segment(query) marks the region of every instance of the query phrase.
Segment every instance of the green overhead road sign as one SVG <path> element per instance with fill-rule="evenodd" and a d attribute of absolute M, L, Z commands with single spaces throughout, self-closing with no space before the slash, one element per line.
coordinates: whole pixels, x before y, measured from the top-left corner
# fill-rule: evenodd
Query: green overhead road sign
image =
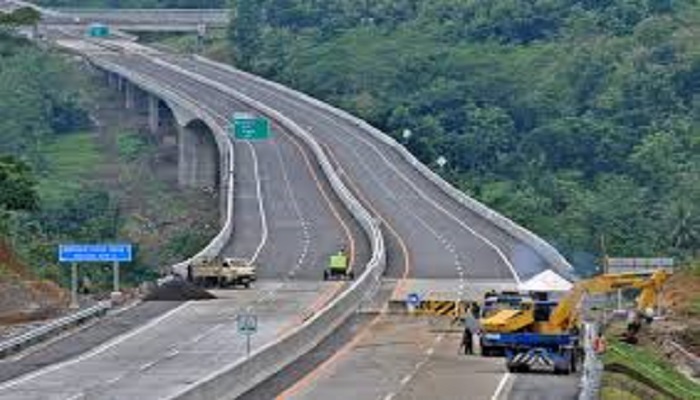
<path fill-rule="evenodd" d="M 261 140 L 268 139 L 270 135 L 269 121 L 264 118 L 249 116 L 234 116 L 231 128 L 234 138 L 238 140 Z"/>

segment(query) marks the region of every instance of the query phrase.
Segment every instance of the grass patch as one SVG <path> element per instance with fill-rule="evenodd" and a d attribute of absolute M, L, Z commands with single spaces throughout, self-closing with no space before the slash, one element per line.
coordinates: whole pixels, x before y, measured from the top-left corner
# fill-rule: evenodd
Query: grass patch
<path fill-rule="evenodd" d="M 127 133 L 121 133 L 117 135 L 117 146 L 120 159 L 127 161 L 133 161 L 139 158 L 146 151 L 148 144 L 144 138 L 137 133 L 125 132 Z"/>
<path fill-rule="evenodd" d="M 626 366 L 642 375 L 650 381 L 653 381 L 673 395 L 683 399 L 700 399 L 700 385 L 691 381 L 681 374 L 669 363 L 660 356 L 648 349 L 633 346 L 614 340 L 612 340 L 608 350 L 603 359 L 606 364 L 612 364 L 616 363 Z"/>
<path fill-rule="evenodd" d="M 39 178 L 38 191 L 42 201 L 47 202 L 59 201 L 73 195 L 82 189 L 85 178 L 95 171 L 95 166 L 102 164 L 102 157 L 94 141 L 94 135 L 89 133 L 75 133 L 61 135 L 42 149 L 42 154 L 46 163 L 45 173 Z"/>
<path fill-rule="evenodd" d="M 618 400 L 622 399 L 629 400 L 642 400 L 641 398 L 629 392 L 622 389 L 611 387 L 603 387 L 601 390 L 601 400 Z"/>

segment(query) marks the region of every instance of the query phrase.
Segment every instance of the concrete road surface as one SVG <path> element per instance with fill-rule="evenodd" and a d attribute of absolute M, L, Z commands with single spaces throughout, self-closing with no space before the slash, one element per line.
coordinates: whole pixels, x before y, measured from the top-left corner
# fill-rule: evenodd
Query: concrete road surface
<path fill-rule="evenodd" d="M 258 290 L 247 290 L 219 292 L 220 300 L 185 303 L 142 326 L 73 359 L 46 367 L 31 373 L 0 384 L 0 399 L 16 400 L 89 399 L 152 399 L 170 396 L 190 387 L 199 380 L 228 364 L 245 361 L 246 353 L 246 340 L 237 332 L 236 317 L 242 313 L 254 313 L 258 318 L 258 331 L 252 338 L 253 350 L 275 339 L 300 323 L 307 314 L 323 305 L 319 298 L 327 301 L 341 284 L 260 282 Z"/>

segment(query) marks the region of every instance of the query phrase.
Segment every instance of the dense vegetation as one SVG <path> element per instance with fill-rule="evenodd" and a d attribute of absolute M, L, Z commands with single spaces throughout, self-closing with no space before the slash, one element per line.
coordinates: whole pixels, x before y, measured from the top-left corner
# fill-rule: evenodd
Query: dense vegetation
<path fill-rule="evenodd" d="M 440 172 L 456 185 L 552 241 L 580 266 L 589 267 L 599 252 L 600 236 L 606 237 L 608 252 L 618 256 L 691 255 L 700 249 L 700 18 L 700 7 L 693 1 L 647 0 L 434 0 L 427 2 L 404 0 L 371 2 L 347 0 L 238 0 L 234 2 L 234 19 L 229 34 L 236 64 L 311 93 L 358 114 L 399 139 L 408 128 L 413 134 L 406 144 L 418 157 L 432 166 L 440 155 L 449 161 Z"/>
<path fill-rule="evenodd" d="M 79 194 L 71 193 L 61 197 L 46 197 L 43 192 L 39 182 L 50 173 L 51 160 L 44 155 L 44 150 L 65 135 L 87 126 L 88 118 L 84 105 L 86 98 L 81 89 L 86 86 L 78 72 L 57 56 L 41 51 L 23 40 L 15 38 L 5 32 L 0 37 L 0 157 L 0 209 L 6 210 L 0 214 L 0 238 L 6 238 L 17 244 L 16 249 L 29 265 L 55 265 L 55 245 L 62 240 L 88 240 L 92 238 L 114 238 L 116 234 L 115 206 L 106 193 L 96 188 L 83 187 Z M 60 279 L 59 269 L 37 270 L 40 275 L 52 271 L 53 278 Z"/>

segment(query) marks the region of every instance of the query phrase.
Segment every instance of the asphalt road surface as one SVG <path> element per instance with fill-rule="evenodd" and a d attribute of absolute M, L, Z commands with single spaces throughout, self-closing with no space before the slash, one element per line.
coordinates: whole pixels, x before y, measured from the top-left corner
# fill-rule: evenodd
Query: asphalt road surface
<path fill-rule="evenodd" d="M 403 399 L 454 399 L 487 400 L 501 393 L 508 375 L 501 359 L 460 355 L 459 344 L 462 336 L 458 329 L 447 329 L 442 325 L 437 325 L 428 318 L 400 315 L 383 315 L 377 317 L 345 347 L 307 376 L 277 395 L 279 399 L 326 399 L 330 398 L 367 400 L 372 399 L 396 400 Z"/>
<path fill-rule="evenodd" d="M 414 169 L 395 151 L 367 134 L 354 125 L 280 91 L 227 70 L 178 56 L 169 56 L 168 60 L 190 70 L 225 84 L 280 111 L 314 135 L 326 148 L 330 156 L 336 160 L 340 169 L 387 224 L 402 238 L 411 261 L 408 272 L 402 268 L 390 271 L 392 276 L 402 276 L 406 271 L 410 277 L 514 280 L 516 276 L 526 278 L 546 268 L 547 263 L 526 245 L 451 199 Z"/>
<path fill-rule="evenodd" d="M 185 303 L 139 327 L 69 360 L 51 365 L 0 384 L 0 399 L 16 400 L 89 399 L 152 399 L 172 396 L 194 385 L 199 380 L 227 365 L 244 361 L 246 354 L 245 339 L 237 332 L 236 317 L 253 309 L 258 318 L 258 331 L 252 339 L 253 350 L 271 341 L 301 323 L 303 316 L 319 307 L 319 292 L 328 298 L 340 287 L 341 283 L 285 283 L 261 282 L 258 290 L 228 291 L 217 293 L 220 298 L 216 300 Z"/>
<path fill-rule="evenodd" d="M 256 258 L 261 278 L 273 277 L 278 279 L 259 281 L 251 291 L 226 291 L 223 299 L 206 302 L 187 303 L 139 327 L 98 346 L 83 354 L 42 368 L 0 384 L 0 399 L 157 398 L 174 394 L 189 387 L 205 376 L 230 363 L 244 361 L 246 341 L 236 331 L 235 317 L 244 312 L 253 312 L 259 317 L 259 332 L 253 340 L 253 349 L 270 342 L 300 323 L 311 312 L 317 310 L 345 286 L 341 283 L 319 283 L 328 256 L 342 246 L 352 245 L 358 269 L 368 260 L 367 241 L 324 181 L 307 149 L 280 129 L 275 130 L 275 139 L 255 144 L 235 143 L 236 153 L 237 202 L 234 224 L 236 233 L 225 255 Z M 247 110 L 228 96 L 154 64 L 141 57 L 121 55 L 96 47 L 95 53 L 158 82 L 203 107 L 225 128 L 232 112 Z M 81 49 L 93 48 L 92 44 L 84 44 Z"/>
<path fill-rule="evenodd" d="M 115 337 L 123 334 L 147 322 L 180 305 L 182 302 L 143 302 L 131 308 L 109 315 L 75 331 L 68 335 L 29 349 L 15 356 L 0 360 L 0 382 L 8 380 L 52 364 L 64 361 L 87 351 Z"/>
<path fill-rule="evenodd" d="M 575 400 L 578 395 L 579 375 L 559 376 L 548 374 L 512 374 L 507 372 L 503 358 L 497 357 L 466 356 L 460 353 L 461 332 L 459 328 L 450 325 L 448 321 L 437 321 L 431 318 L 399 315 L 358 314 L 319 346 L 296 362 L 243 396 L 241 400 L 285 399 L 318 400 L 329 398 L 367 400 L 415 400 L 428 399 L 451 400 Z"/>
<path fill-rule="evenodd" d="M 250 143 L 235 141 L 234 146 L 236 155 L 234 232 L 232 240 L 223 255 L 255 259 L 260 277 L 265 278 L 321 279 L 330 255 L 342 247 L 355 250 L 354 265 L 359 271 L 369 258 L 368 242 L 359 227 L 349 215 L 328 185 L 309 150 L 291 135 L 277 126 L 273 126 L 273 136 L 270 140 Z M 160 84 L 205 107 L 215 116 L 222 127 L 227 127 L 233 112 L 252 111 L 227 95 L 178 73 L 153 63 L 141 56 L 131 56 L 103 54 L 98 56 L 127 67 L 133 71 L 157 80 Z"/>

